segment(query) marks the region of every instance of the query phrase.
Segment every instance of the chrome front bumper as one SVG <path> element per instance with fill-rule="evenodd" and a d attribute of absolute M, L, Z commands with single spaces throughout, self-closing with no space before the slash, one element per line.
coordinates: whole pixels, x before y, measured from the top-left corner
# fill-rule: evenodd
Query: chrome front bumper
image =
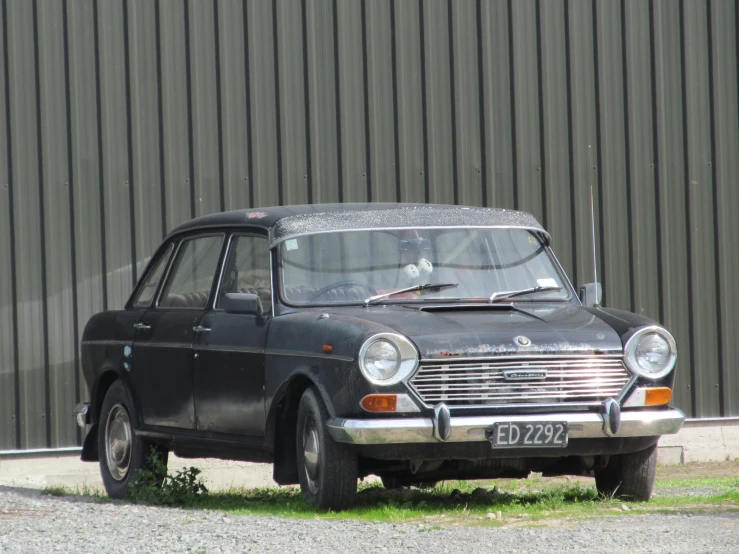
<path fill-rule="evenodd" d="M 568 422 L 569 439 L 579 439 L 643 437 L 678 433 L 686 417 L 678 408 L 669 410 L 625 411 L 620 413 L 620 425 L 616 434 L 608 432 L 602 415 L 597 413 L 557 413 L 511 416 L 455 416 L 440 424 L 437 413 L 433 418 L 362 419 L 349 419 L 331 418 L 327 424 L 330 435 L 337 442 L 362 445 L 447 442 L 478 442 L 487 440 L 486 432 L 496 423 L 515 422 L 538 423 L 556 421 Z M 447 424 L 451 428 L 446 432 L 442 432 Z M 446 441 L 442 435 L 447 435 Z"/>

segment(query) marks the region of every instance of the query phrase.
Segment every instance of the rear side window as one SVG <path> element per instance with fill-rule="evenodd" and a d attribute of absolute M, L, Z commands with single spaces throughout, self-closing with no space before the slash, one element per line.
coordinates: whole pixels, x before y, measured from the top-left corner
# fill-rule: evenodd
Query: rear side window
<path fill-rule="evenodd" d="M 207 305 L 223 242 L 223 235 L 193 238 L 183 241 L 167 280 L 159 305 L 163 307 L 178 308 L 203 308 Z"/>
<path fill-rule="evenodd" d="M 173 248 L 173 244 L 170 244 L 157 260 L 145 277 L 142 284 L 137 293 L 132 303 L 133 308 L 145 308 L 150 306 L 165 270 L 168 261 L 171 255 Z"/>

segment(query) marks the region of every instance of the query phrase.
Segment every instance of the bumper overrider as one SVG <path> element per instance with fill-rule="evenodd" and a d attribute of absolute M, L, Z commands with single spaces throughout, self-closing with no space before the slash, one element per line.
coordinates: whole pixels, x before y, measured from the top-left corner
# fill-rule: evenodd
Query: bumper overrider
<path fill-rule="evenodd" d="M 524 423 L 547 423 L 553 420 L 567 423 L 570 439 L 588 439 L 650 437 L 677 433 L 684 423 L 685 415 L 680 409 L 663 409 L 615 412 L 609 409 L 603 410 L 598 413 L 591 412 L 498 416 L 451 416 L 447 405 L 441 404 L 435 406 L 433 416 L 424 418 L 368 419 L 353 419 L 331 418 L 328 422 L 328 430 L 332 438 L 337 442 L 360 445 L 437 443 L 441 442 L 462 443 L 487 441 L 491 429 L 496 424 L 513 422 Z"/>

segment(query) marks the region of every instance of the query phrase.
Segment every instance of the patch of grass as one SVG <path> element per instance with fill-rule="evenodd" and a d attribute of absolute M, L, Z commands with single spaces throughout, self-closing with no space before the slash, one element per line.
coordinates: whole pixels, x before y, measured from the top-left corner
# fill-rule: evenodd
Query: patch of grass
<path fill-rule="evenodd" d="M 59 497 L 66 496 L 70 494 L 66 487 L 57 485 L 52 486 L 47 486 L 41 489 L 41 494 L 50 495 L 50 496 Z"/>
<path fill-rule="evenodd" d="M 677 486 L 693 487 L 708 486 L 714 486 L 739 487 L 739 476 L 735 477 L 722 477 L 700 478 L 692 478 L 685 477 L 681 478 L 657 479 L 655 484 L 657 487 L 670 486 L 672 487 Z"/>
<path fill-rule="evenodd" d="M 434 526 L 454 524 L 473 525 L 529 524 L 552 519 L 581 519 L 606 516 L 651 513 L 691 513 L 717 511 L 739 511 L 739 489 L 726 487 L 720 492 L 698 496 L 685 495 L 666 497 L 656 497 L 648 503 L 635 503 L 598 495 L 594 487 L 583 486 L 579 483 L 546 485 L 546 479 L 532 483 L 520 482 L 516 491 L 472 494 L 480 483 L 468 482 L 447 482 L 428 490 L 418 489 L 386 490 L 377 483 L 360 485 L 355 509 L 339 513 L 317 513 L 305 504 L 298 487 L 243 490 L 234 489 L 202 496 L 190 507 L 218 510 L 233 514 L 250 514 L 302 518 L 339 519 L 354 519 L 373 522 L 400 523 L 424 523 L 423 531 L 433 530 Z M 486 513 L 502 513 L 502 520 L 486 520 Z"/>
<path fill-rule="evenodd" d="M 234 488 L 224 491 L 208 492 L 190 487 L 199 482 L 197 473 L 183 468 L 178 477 L 169 474 L 164 486 L 150 482 L 146 494 L 162 494 L 162 490 L 177 479 L 187 492 L 182 497 L 168 491 L 166 504 L 184 506 L 194 510 L 216 510 L 231 515 L 251 514 L 293 518 L 350 519 L 374 522 L 419 524 L 409 532 L 430 532 L 449 525 L 485 526 L 518 525 L 536 526 L 549 525 L 552 520 L 572 519 L 576 520 L 647 513 L 686 513 L 739 512 L 739 478 L 731 476 L 706 477 L 699 474 L 693 479 L 683 474 L 673 474 L 656 482 L 656 496 L 648 503 L 627 502 L 598 494 L 591 479 L 577 478 L 544 478 L 537 474 L 522 480 L 476 481 L 448 481 L 429 489 L 384 489 L 379 482 L 360 483 L 355 507 L 351 511 L 318 513 L 304 502 L 299 487 L 273 487 L 257 489 Z M 62 487 L 44 489 L 47 494 L 76 494 Z M 99 498 L 107 498 L 99 491 L 88 490 L 75 492 Z M 163 501 L 139 496 L 135 501 L 162 505 Z M 502 517 L 489 520 L 485 515 L 500 512 Z M 670 492 L 661 497 L 660 489 Z"/>

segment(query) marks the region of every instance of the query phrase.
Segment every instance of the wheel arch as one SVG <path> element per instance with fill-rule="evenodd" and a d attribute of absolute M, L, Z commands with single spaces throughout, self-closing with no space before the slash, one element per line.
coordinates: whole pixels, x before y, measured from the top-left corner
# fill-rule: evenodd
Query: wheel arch
<path fill-rule="evenodd" d="M 295 484 L 299 482 L 297 470 L 296 434 L 298 406 L 303 393 L 309 388 L 315 389 L 331 415 L 335 414 L 332 404 L 326 390 L 315 381 L 312 376 L 305 372 L 296 372 L 278 391 L 274 396 L 266 424 L 265 436 L 268 448 L 272 449 L 274 454 L 273 475 L 274 481 L 281 485 Z"/>

